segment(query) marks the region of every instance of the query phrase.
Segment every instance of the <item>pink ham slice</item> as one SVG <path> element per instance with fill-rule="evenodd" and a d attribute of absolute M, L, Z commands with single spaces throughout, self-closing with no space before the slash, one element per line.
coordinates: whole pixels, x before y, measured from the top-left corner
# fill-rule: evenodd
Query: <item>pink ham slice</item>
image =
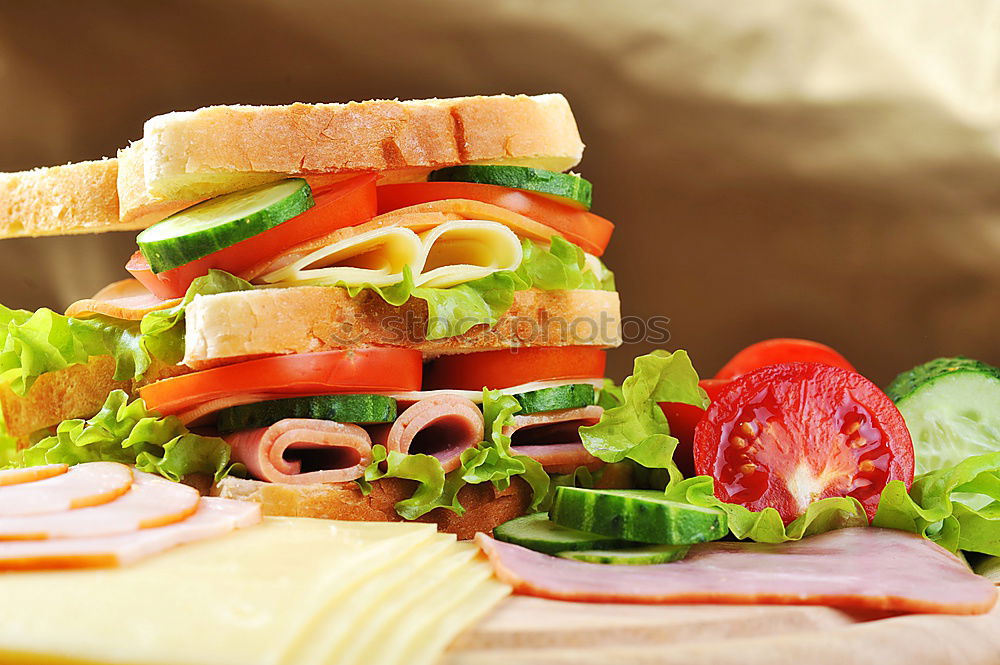
<path fill-rule="evenodd" d="M 231 447 L 234 460 L 244 464 L 255 478 L 274 483 L 300 484 L 348 482 L 360 478 L 372 459 L 371 441 L 367 432 L 357 425 L 312 419 L 284 419 L 268 427 L 238 432 L 224 437 Z"/>
<path fill-rule="evenodd" d="M 133 481 L 132 470 L 125 465 L 111 462 L 94 462 L 77 465 L 62 474 L 38 481 L 0 487 L 0 517 L 11 517 L 54 513 L 104 504 L 118 498 L 129 490 Z"/>
<path fill-rule="evenodd" d="M 168 525 L 185 519 L 197 511 L 200 495 L 194 488 L 146 473 L 134 471 L 134 481 L 129 491 L 113 501 L 97 506 L 40 515 L 0 518 L 0 540 L 35 540 L 108 536 Z"/>
<path fill-rule="evenodd" d="M 0 470 L 0 487 L 14 485 L 42 480 L 63 474 L 68 470 L 68 466 L 64 464 L 52 464 L 41 466 Z"/>
<path fill-rule="evenodd" d="M 99 314 L 127 320 L 140 320 L 149 312 L 170 308 L 180 303 L 181 299 L 161 300 L 147 290 L 141 283 L 133 279 L 129 279 L 110 284 L 91 298 L 75 302 L 66 311 L 66 316 L 84 318 L 95 314 Z"/>
<path fill-rule="evenodd" d="M 484 421 L 482 413 L 476 404 L 467 398 L 453 395 L 436 395 L 415 402 L 404 411 L 387 431 L 372 429 L 375 440 L 384 443 L 388 450 L 408 454 L 426 454 L 434 456 L 440 461 L 445 473 L 459 467 L 461 454 L 466 450 L 476 446 L 484 439 Z"/>
<path fill-rule="evenodd" d="M 906 532 L 873 528 L 851 528 L 815 536 L 801 541 L 778 544 L 724 542 L 695 545 L 686 559 L 675 563 L 640 566 L 621 566 L 581 563 L 539 553 L 477 533 L 476 541 L 489 558 L 499 579 L 513 586 L 516 593 L 568 601 L 665 604 L 687 603 L 825 605 L 871 610 L 957 614 L 984 614 L 996 603 L 997 591 L 989 581 L 974 574 L 960 559 L 928 540 Z"/>
<path fill-rule="evenodd" d="M 599 421 L 604 409 L 596 405 L 578 408 L 515 416 L 514 424 L 503 428 L 502 433 L 512 438 L 512 453 L 529 456 L 539 462 L 547 472 L 560 474 L 571 473 L 582 466 L 593 470 L 601 466 L 602 462 L 590 454 L 581 443 L 578 431 L 579 427 L 593 425 Z"/>
<path fill-rule="evenodd" d="M 220 536 L 239 528 L 249 527 L 262 521 L 260 504 L 208 497 L 200 499 L 197 511 L 191 517 L 174 524 L 115 536 L 30 541 L 0 542 L 0 571 L 86 568 L 123 566 L 183 544 Z"/>

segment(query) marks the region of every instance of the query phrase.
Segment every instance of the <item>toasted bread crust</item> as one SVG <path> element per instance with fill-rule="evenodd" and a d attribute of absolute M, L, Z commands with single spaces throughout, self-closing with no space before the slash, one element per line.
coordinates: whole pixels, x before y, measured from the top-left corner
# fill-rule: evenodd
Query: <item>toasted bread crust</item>
<path fill-rule="evenodd" d="M 234 499 L 261 503 L 265 515 L 304 517 L 357 521 L 403 521 L 394 508 L 396 503 L 411 496 L 416 486 L 414 481 L 395 479 L 384 479 L 372 483 L 372 492 L 365 497 L 356 483 L 300 485 L 278 484 L 235 478 L 226 478 L 213 489 L 212 494 Z M 490 533 L 495 526 L 526 513 L 531 500 L 531 489 L 519 478 L 514 478 L 506 491 L 498 491 L 489 483 L 464 486 L 457 497 L 466 511 L 461 516 L 442 508 L 435 509 L 417 521 L 436 523 L 440 530 L 456 534 L 461 539 L 470 539 L 479 531 Z"/>
<path fill-rule="evenodd" d="M 139 228 L 119 221 L 116 183 L 118 164 L 116 159 L 106 159 L 12 173 L 0 173 L 0 238 L 89 233 Z"/>
<path fill-rule="evenodd" d="M 186 309 L 186 365 L 199 368 L 252 356 L 314 352 L 365 345 L 412 347 L 424 352 L 425 357 L 527 346 L 584 346 L 617 347 L 621 342 L 619 330 L 620 302 L 616 292 L 592 290 L 560 291 L 527 290 L 515 292 L 514 303 L 493 328 L 478 324 L 461 336 L 435 340 L 426 340 L 427 310 L 426 302 L 413 298 L 399 308 L 386 304 L 376 293 L 364 291 L 352 299 L 344 288 L 303 286 L 197 296 Z"/>
<path fill-rule="evenodd" d="M 563 95 L 505 95 L 407 101 L 379 100 L 341 104 L 295 104 L 284 106 L 217 106 L 156 116 L 145 123 L 143 140 L 118 153 L 123 165 L 118 183 L 122 219 L 132 223 L 150 223 L 184 204 L 292 174 L 379 172 L 384 179 L 420 179 L 430 169 L 478 161 L 521 163 L 562 171 L 578 164 L 584 150 L 571 109 Z"/>

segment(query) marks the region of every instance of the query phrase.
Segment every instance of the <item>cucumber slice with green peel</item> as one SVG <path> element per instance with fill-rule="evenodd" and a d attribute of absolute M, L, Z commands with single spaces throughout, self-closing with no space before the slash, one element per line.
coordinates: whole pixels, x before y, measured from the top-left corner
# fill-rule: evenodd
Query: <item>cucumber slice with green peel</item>
<path fill-rule="evenodd" d="M 146 229 L 137 236 L 137 244 L 155 273 L 167 271 L 201 258 L 268 230 L 304 212 L 313 206 L 314 202 L 309 185 L 303 178 L 293 178 L 246 189 L 213 198 L 181 211 Z"/>
<path fill-rule="evenodd" d="M 494 528 L 493 535 L 498 540 L 522 546 L 535 551 L 551 554 L 577 550 L 592 550 L 598 548 L 610 548 L 621 547 L 628 544 L 620 540 L 561 526 L 549 520 L 547 513 L 537 513 L 513 519 Z"/>
<path fill-rule="evenodd" d="M 596 393 L 593 385 L 587 384 L 570 384 L 566 385 L 550 387 L 528 392 L 515 394 L 513 396 L 521 406 L 520 414 L 527 414 L 583 407 L 595 404 L 596 400 Z"/>
<path fill-rule="evenodd" d="M 952 466 L 973 455 L 1000 451 L 1000 369 L 979 361 L 963 357 L 946 357 L 930 361 L 897 376 L 886 392 L 896 403 L 905 420 L 913 441 L 916 475 Z"/>
<path fill-rule="evenodd" d="M 592 550 L 559 552 L 558 556 L 564 558 L 588 563 L 622 565 L 647 565 L 668 563 L 678 561 L 685 558 L 690 548 L 690 545 L 653 545 L 649 546 L 614 550 Z"/>
<path fill-rule="evenodd" d="M 557 488 L 550 514 L 552 521 L 563 526 L 619 539 L 650 544 L 683 545 L 717 540 L 728 534 L 726 514 L 718 509 L 695 506 L 665 499 L 661 490 L 595 490 L 564 486 Z"/>
<path fill-rule="evenodd" d="M 495 185 L 545 194 L 562 199 L 569 203 L 589 210 L 592 202 L 592 184 L 580 176 L 534 168 L 508 165 L 463 165 L 436 170 L 429 174 L 428 181 L 449 182 L 463 182 Z"/>
<path fill-rule="evenodd" d="M 395 399 L 381 395 L 351 394 L 287 398 L 231 407 L 219 411 L 217 415 L 217 428 L 221 434 L 269 426 L 287 418 L 305 418 L 334 421 L 344 423 L 357 423 L 368 424 L 393 422 L 397 416 L 397 405 Z"/>

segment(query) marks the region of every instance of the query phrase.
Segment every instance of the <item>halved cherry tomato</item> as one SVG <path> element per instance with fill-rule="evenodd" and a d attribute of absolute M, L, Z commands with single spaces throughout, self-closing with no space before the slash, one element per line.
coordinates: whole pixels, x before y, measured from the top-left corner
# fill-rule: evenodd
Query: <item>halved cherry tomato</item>
<path fill-rule="evenodd" d="M 385 185 L 378 187 L 379 214 L 418 204 L 447 199 L 468 199 L 503 207 L 526 216 L 555 230 L 586 251 L 596 256 L 602 255 L 610 240 L 614 225 L 607 219 L 540 194 L 495 185 L 472 183 L 425 182 Z"/>
<path fill-rule="evenodd" d="M 425 372 L 424 383 L 427 390 L 446 389 L 469 390 L 500 389 L 536 381 L 550 380 L 603 378 L 605 374 L 606 354 L 603 350 L 588 347 L 568 346 L 564 347 L 529 347 L 440 357 L 429 364 Z"/>
<path fill-rule="evenodd" d="M 422 374 L 422 353 L 412 349 L 390 348 L 364 348 L 268 357 L 209 369 L 162 380 L 141 388 L 139 393 L 149 408 L 165 415 L 176 414 L 212 400 L 238 393 L 257 393 L 270 395 L 297 396 L 337 393 L 399 392 L 420 391 Z"/>
<path fill-rule="evenodd" d="M 177 268 L 154 274 L 140 250 L 134 253 L 125 268 L 155 295 L 163 300 L 183 296 L 193 280 L 208 273 L 209 269 L 221 269 L 238 276 L 261 261 L 276 255 L 283 250 L 344 227 L 360 224 L 376 215 L 376 191 L 374 174 L 365 174 L 313 190 L 315 205 L 305 212 L 271 229 Z"/>
<path fill-rule="evenodd" d="M 891 400 L 874 383 L 857 373 L 820 363 L 787 363 L 764 367 L 735 379 L 719 393 L 695 429 L 694 456 L 696 472 L 714 477 L 716 496 L 725 502 L 738 503 L 756 512 L 769 506 L 776 509 L 786 524 L 805 512 L 810 503 L 826 497 L 852 496 L 862 504 L 870 520 L 875 514 L 882 489 L 892 480 L 902 480 L 908 489 L 913 481 L 914 457 L 912 442 L 902 416 Z"/>
<path fill-rule="evenodd" d="M 678 467 L 685 477 L 695 475 L 693 456 L 693 447 L 694 435 L 697 424 L 703 418 L 706 411 L 696 406 L 682 403 L 662 402 L 658 404 L 668 421 L 671 435 L 678 439 L 678 444 L 675 450 L 673 458 Z M 714 379 L 701 379 L 698 384 L 708 393 L 710 400 L 714 400 L 720 391 L 730 381 L 722 381 Z"/>
<path fill-rule="evenodd" d="M 723 366 L 715 376 L 714 379 L 731 379 L 759 368 L 775 364 L 793 362 L 817 362 L 849 370 L 853 372 L 857 371 L 843 356 L 829 346 L 810 340 L 791 338 L 775 338 L 752 344 L 739 352 Z"/>

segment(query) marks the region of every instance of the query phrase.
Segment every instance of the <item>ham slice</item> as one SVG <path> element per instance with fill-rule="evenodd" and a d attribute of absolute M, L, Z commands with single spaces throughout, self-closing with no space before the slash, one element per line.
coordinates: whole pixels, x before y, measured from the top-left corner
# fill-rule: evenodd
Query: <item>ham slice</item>
<path fill-rule="evenodd" d="M 64 464 L 52 464 L 52 465 L 0 470 L 0 487 L 37 481 L 53 477 L 64 473 L 68 470 L 68 466 Z"/>
<path fill-rule="evenodd" d="M 489 558 L 499 579 L 513 586 L 516 593 L 568 601 L 666 604 L 688 603 L 822 605 L 882 611 L 975 614 L 988 612 L 996 602 L 997 592 L 989 581 L 974 574 L 961 560 L 934 543 L 908 532 L 867 527 L 838 530 L 795 542 L 776 544 L 721 542 L 693 546 L 687 559 L 674 563 L 642 566 L 620 566 L 582 563 L 542 554 L 477 533 L 476 541 Z"/>
<path fill-rule="evenodd" d="M 360 478 L 372 459 L 371 441 L 367 432 L 357 425 L 312 419 L 284 419 L 268 427 L 238 432 L 224 437 L 231 447 L 234 460 L 244 464 L 255 478 L 274 483 L 299 484 L 348 482 Z"/>
<path fill-rule="evenodd" d="M 92 297 L 73 303 L 66 311 L 66 316 L 84 318 L 89 315 L 100 314 L 116 318 L 130 320 L 140 320 L 147 313 L 172 307 L 180 303 L 181 299 L 161 300 L 146 289 L 141 283 L 134 279 L 127 279 L 108 285 Z"/>
<path fill-rule="evenodd" d="M 185 519 L 197 511 L 200 495 L 194 488 L 146 473 L 133 471 L 134 479 L 130 490 L 115 500 L 98 506 L 45 514 L 0 518 L 0 540 L 35 540 L 108 536 L 168 525 Z"/>
<path fill-rule="evenodd" d="M 200 499 L 197 511 L 190 517 L 174 524 L 115 536 L 27 541 L 0 542 L 0 571 L 109 567 L 126 565 L 183 544 L 220 536 L 238 528 L 244 528 L 262 521 L 260 504 L 207 497 Z"/>
<path fill-rule="evenodd" d="M 414 402 L 400 415 L 387 432 L 373 429 L 375 440 L 384 443 L 388 450 L 408 454 L 426 454 L 434 456 L 440 461 L 445 472 L 452 471 L 461 464 L 460 456 L 465 450 L 477 446 L 484 439 L 484 421 L 482 413 L 473 401 L 460 396 L 441 394 Z"/>
<path fill-rule="evenodd" d="M 580 442 L 578 427 L 596 424 L 603 413 L 603 408 L 595 405 L 585 407 L 514 416 L 514 424 L 503 428 L 502 434 L 511 437 L 513 453 L 530 457 L 540 463 L 547 472 L 560 474 L 571 473 L 581 466 L 594 470 L 602 465 L 601 461 L 589 453 Z"/>
<path fill-rule="evenodd" d="M 54 513 L 104 504 L 121 496 L 129 490 L 133 481 L 132 471 L 126 465 L 110 462 L 94 462 L 74 466 L 64 473 L 42 480 L 0 487 L 0 518 Z"/>

